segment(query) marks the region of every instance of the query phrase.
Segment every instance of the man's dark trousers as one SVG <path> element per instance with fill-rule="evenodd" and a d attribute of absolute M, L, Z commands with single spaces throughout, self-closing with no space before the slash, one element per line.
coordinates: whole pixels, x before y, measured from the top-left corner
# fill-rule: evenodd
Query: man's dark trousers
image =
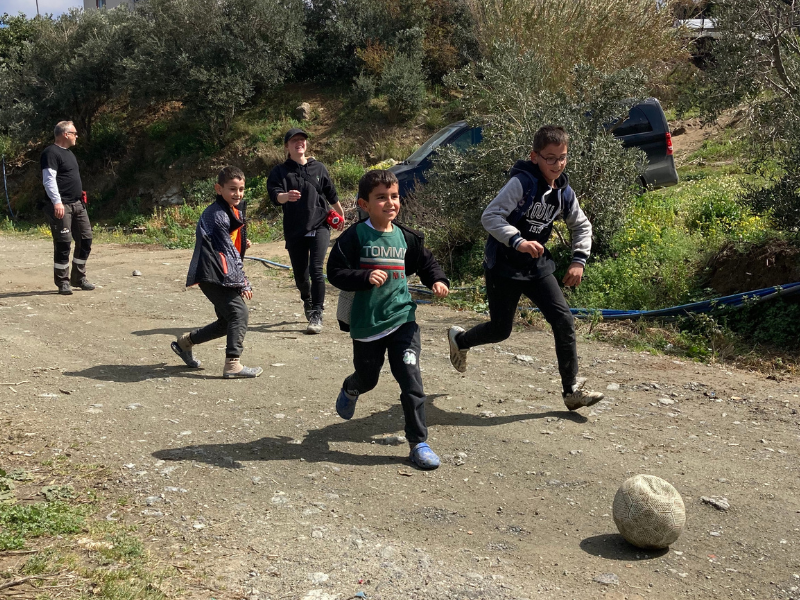
<path fill-rule="evenodd" d="M 79 286 L 86 278 L 86 262 L 90 254 L 93 234 L 86 208 L 82 201 L 68 203 L 64 203 L 64 216 L 59 219 L 55 217 L 54 206 L 50 201 L 45 207 L 45 211 L 50 223 L 51 231 L 54 244 L 54 281 L 57 287 L 65 283 L 70 283 L 74 286 Z M 76 242 L 72 265 L 72 272 L 70 276 L 69 259 L 72 238 Z"/>
<path fill-rule="evenodd" d="M 374 341 L 366 342 L 353 341 L 353 360 L 355 372 L 344 380 L 343 387 L 346 391 L 362 394 L 371 390 L 377 385 L 386 354 L 388 355 L 391 372 L 401 388 L 400 398 L 405 418 L 405 435 L 411 446 L 427 440 L 427 431 L 425 413 L 425 400 L 419 363 L 421 348 L 419 326 L 413 321 L 404 324 L 398 329 L 389 335 Z"/>

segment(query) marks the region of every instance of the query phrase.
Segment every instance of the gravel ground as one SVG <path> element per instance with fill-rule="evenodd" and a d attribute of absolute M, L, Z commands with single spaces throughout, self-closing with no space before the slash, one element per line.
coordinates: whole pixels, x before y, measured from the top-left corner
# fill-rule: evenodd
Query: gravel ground
<path fill-rule="evenodd" d="M 471 350 L 467 374 L 455 373 L 448 361 L 446 331 L 451 323 L 469 327 L 486 317 L 437 306 L 421 306 L 417 313 L 423 340 L 422 362 L 431 446 L 444 460 L 438 471 L 422 473 L 407 462 L 407 445 L 396 443 L 404 428 L 398 387 L 387 370 L 377 388 L 360 400 L 353 421 L 341 421 L 334 412 L 334 397 L 352 366 L 350 339 L 334 325 L 335 291 L 330 292 L 325 330 L 318 336 L 303 335 L 302 306 L 288 274 L 246 263 L 255 290 L 243 362 L 266 369 L 258 380 L 221 380 L 224 341 L 195 348 L 205 370 L 184 369 L 169 347 L 176 334 L 213 320 L 213 309 L 199 291 L 183 285 L 190 252 L 98 244 L 87 266 L 98 290 L 57 296 L 51 281 L 52 245 L 46 241 L 0 236 L 0 429 L 0 451 L 11 466 L 16 458 L 45 461 L 64 453 L 73 463 L 102 464 L 112 473 L 105 493 L 119 499 L 127 520 L 142 524 L 150 548 L 194 577 L 184 597 L 324 600 L 371 599 L 676 598 L 800 598 L 798 467 L 799 380 L 772 381 L 761 374 L 634 352 L 580 340 L 581 371 L 607 399 L 576 414 L 565 411 L 561 397 L 550 332 L 519 327 L 505 343 Z M 687 514 L 686 530 L 668 551 L 648 552 L 631 547 L 618 534 L 610 514 L 615 491 L 626 478 L 638 473 L 654 474 L 672 483 L 683 496 Z M 256 246 L 250 254 L 287 261 L 280 244 Z M 700 500 L 702 496 L 727 498 L 731 508 L 722 511 Z"/>

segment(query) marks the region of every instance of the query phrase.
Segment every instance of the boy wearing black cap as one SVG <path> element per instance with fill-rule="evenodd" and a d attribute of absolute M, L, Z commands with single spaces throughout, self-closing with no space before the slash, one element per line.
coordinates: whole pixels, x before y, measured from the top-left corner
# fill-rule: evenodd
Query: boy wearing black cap
<path fill-rule="evenodd" d="M 308 133 L 299 128 L 293 128 L 286 133 L 284 139 L 287 160 L 273 169 L 268 178 L 267 185 L 269 196 L 273 203 L 282 207 L 284 236 L 294 274 L 295 282 L 300 293 L 308 323 L 305 333 L 316 334 L 321 332 L 325 293 L 325 283 L 323 267 L 330 239 L 330 228 L 327 217 L 332 209 L 342 216 L 343 211 L 334 185 L 325 166 L 311 157 L 306 157 Z M 345 220 L 341 217 L 338 227 L 343 228 Z"/>

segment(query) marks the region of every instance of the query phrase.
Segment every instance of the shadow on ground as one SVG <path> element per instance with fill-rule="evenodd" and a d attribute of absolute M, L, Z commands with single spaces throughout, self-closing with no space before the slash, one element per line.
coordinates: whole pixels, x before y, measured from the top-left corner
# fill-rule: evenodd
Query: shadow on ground
<path fill-rule="evenodd" d="M 62 373 L 67 376 L 81 377 L 103 381 L 109 381 L 121 383 L 138 382 L 156 378 L 173 377 L 180 377 L 198 379 L 214 379 L 219 377 L 201 369 L 193 369 L 189 367 L 180 365 L 169 365 L 163 362 L 154 364 L 142 365 L 96 365 L 80 371 L 69 371 Z"/>
<path fill-rule="evenodd" d="M 304 439 L 294 439 L 284 436 L 266 437 L 248 442 L 220 444 L 201 444 L 156 451 L 152 455 L 158 459 L 173 461 L 193 460 L 225 468 L 243 468 L 242 462 L 250 461 L 295 460 L 302 459 L 307 462 L 325 462 L 363 466 L 393 464 L 407 460 L 407 449 L 405 443 L 397 447 L 394 456 L 353 454 L 332 448 L 331 443 L 381 443 L 385 434 L 397 431 L 399 423 L 397 406 L 361 418 L 348 421 L 339 421 L 318 429 L 308 430 Z M 588 420 L 579 414 L 563 411 L 555 411 L 486 417 L 443 410 L 433 404 L 436 395 L 430 395 L 426 407 L 426 420 L 429 426 L 442 425 L 465 427 L 485 427 L 498 426 L 519 421 L 557 417 L 577 423 L 584 423 Z"/>
<path fill-rule="evenodd" d="M 30 290 L 26 291 L 1 293 L 0 294 L 0 300 L 4 299 L 17 298 L 29 297 L 42 296 L 51 296 L 58 295 L 58 290 Z"/>
<path fill-rule="evenodd" d="M 632 545 L 628 542 L 619 534 L 603 534 L 586 538 L 580 542 L 580 548 L 587 553 L 602 558 L 629 562 L 654 559 L 665 555 L 670 549 L 657 549 L 643 550 Z"/>
<path fill-rule="evenodd" d="M 159 329 L 142 330 L 130 332 L 132 335 L 137 336 L 166 335 L 173 337 L 177 337 L 182 334 L 191 330 L 188 328 L 157 328 Z"/>

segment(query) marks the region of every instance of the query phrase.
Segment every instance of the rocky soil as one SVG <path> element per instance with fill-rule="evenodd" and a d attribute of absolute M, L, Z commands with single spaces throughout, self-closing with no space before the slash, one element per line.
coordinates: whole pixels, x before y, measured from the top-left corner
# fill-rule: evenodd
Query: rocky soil
<path fill-rule="evenodd" d="M 0 468 L 47 461 L 59 456 L 76 465 L 105 465 L 109 474 L 102 493 L 117 500 L 118 515 L 138 525 L 149 547 L 193 582 L 175 595 L 194 598 L 340 600 L 359 599 L 690 598 L 800 598 L 798 463 L 800 383 L 715 365 L 636 353 L 597 343 L 579 342 L 582 372 L 608 399 L 592 408 L 569 414 L 562 404 L 550 332 L 520 327 L 506 343 L 471 351 L 466 375 L 457 374 L 449 364 L 445 334 L 449 324 L 473 325 L 486 317 L 429 305 L 419 307 L 430 443 L 444 461 L 436 472 L 419 472 L 406 460 L 407 445 L 396 443 L 404 428 L 397 387 L 387 369 L 377 389 L 360 399 L 354 420 L 339 420 L 333 404 L 342 380 L 351 370 L 351 343 L 334 324 L 335 292 L 330 293 L 325 331 L 319 336 L 304 336 L 301 305 L 288 274 L 246 263 L 255 290 L 243 362 L 266 369 L 258 380 L 222 381 L 223 342 L 196 348 L 205 370 L 186 370 L 168 346 L 177 334 L 212 320 L 212 308 L 199 291 L 183 285 L 190 252 L 98 244 L 88 264 L 98 290 L 59 297 L 51 281 L 52 246 L 46 241 L 0 236 Z M 610 513 L 615 491 L 626 478 L 638 473 L 654 474 L 672 483 L 682 494 L 688 516 L 684 532 L 668 551 L 648 552 L 631 547 L 618 535 Z M 254 247 L 252 255 L 287 260 L 280 245 Z M 720 511 L 701 497 L 727 498 L 729 509 Z"/>

